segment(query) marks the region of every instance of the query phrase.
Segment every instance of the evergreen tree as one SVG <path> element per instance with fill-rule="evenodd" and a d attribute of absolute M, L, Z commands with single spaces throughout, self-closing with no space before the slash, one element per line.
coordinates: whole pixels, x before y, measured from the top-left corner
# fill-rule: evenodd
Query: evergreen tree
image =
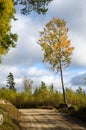
<path fill-rule="evenodd" d="M 50 2 L 54 0 L 13 0 L 15 3 L 15 5 L 19 5 L 18 4 L 22 5 L 21 8 L 21 13 L 25 15 L 29 14 L 33 11 L 34 11 L 39 14 L 46 14 L 46 13 L 48 9 L 47 7 Z"/>
<path fill-rule="evenodd" d="M 16 90 L 17 89 L 13 86 L 15 86 L 14 77 L 12 73 L 10 72 L 8 76 L 7 77 L 7 87 L 10 89 Z"/>

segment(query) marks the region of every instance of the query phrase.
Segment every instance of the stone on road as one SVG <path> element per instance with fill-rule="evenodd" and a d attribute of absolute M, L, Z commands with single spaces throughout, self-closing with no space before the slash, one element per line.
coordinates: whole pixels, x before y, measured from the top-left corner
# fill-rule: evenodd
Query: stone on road
<path fill-rule="evenodd" d="M 21 115 L 20 120 L 19 118 L 21 130 L 86 130 L 86 127 L 80 122 L 71 118 L 70 118 L 67 116 L 61 113 L 59 113 L 54 110 L 38 109 L 20 109 Z"/>

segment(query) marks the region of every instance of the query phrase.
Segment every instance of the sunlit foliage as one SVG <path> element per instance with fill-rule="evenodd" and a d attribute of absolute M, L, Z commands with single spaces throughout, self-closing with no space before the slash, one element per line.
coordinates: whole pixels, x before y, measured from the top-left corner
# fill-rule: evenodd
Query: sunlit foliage
<path fill-rule="evenodd" d="M 38 42 L 40 45 L 44 53 L 44 62 L 48 62 L 52 65 L 52 69 L 56 71 L 60 71 L 61 77 L 62 86 L 64 99 L 64 102 L 66 102 L 65 96 L 64 85 L 63 80 L 63 76 L 62 72 L 63 68 L 66 68 L 71 62 L 71 58 L 72 52 L 74 48 L 75 47 L 71 47 L 71 42 L 68 38 L 67 32 L 68 34 L 68 28 L 66 27 L 66 23 L 65 21 L 58 18 L 53 18 L 53 20 L 52 20 L 46 24 L 46 25 L 43 31 L 40 32 L 40 38 Z"/>
<path fill-rule="evenodd" d="M 11 47 L 15 47 L 16 46 L 15 42 L 17 41 L 17 34 L 13 34 L 11 31 L 11 21 L 14 17 L 15 12 L 14 5 L 13 1 L 11 0 L 0 0 L 0 60 L 1 60 L 2 55 L 6 54 L 9 50 Z"/>
<path fill-rule="evenodd" d="M 43 82 L 40 87 L 35 87 L 32 94 L 25 93 L 24 91 L 20 92 L 14 91 L 13 89 L 1 88 L 0 91 L 0 98 L 2 99 L 6 99 L 13 103 L 16 107 L 21 108 L 37 108 L 45 106 L 45 107 L 50 106 L 57 107 L 61 102 L 62 104 L 63 96 L 62 98 L 62 93 L 57 91 L 57 90 L 54 89 L 52 85 L 48 86 Z M 66 88 L 67 100 L 67 104 L 72 106 L 77 110 L 82 107 L 86 107 L 86 93 L 83 92 L 82 94 L 78 93 L 77 94 L 77 90 L 75 91 L 74 91 L 70 88 Z"/>

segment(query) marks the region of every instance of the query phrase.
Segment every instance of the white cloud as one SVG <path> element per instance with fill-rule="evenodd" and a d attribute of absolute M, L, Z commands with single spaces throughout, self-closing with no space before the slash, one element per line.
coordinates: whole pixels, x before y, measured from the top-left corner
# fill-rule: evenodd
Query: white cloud
<path fill-rule="evenodd" d="M 28 69 L 27 74 L 32 76 L 35 77 L 33 76 L 38 77 L 48 75 L 48 76 L 53 74 L 48 70 L 44 69 L 41 68 L 41 69 L 34 67 L 32 67 Z"/>
<path fill-rule="evenodd" d="M 23 90 L 23 78 L 16 78 L 15 81 L 15 88 L 19 91 Z"/>
<path fill-rule="evenodd" d="M 71 41 L 72 45 L 74 48 L 72 59 L 73 66 L 82 68 L 86 68 L 86 59 L 85 54 L 86 56 L 86 43 L 85 45 L 86 40 L 83 38 L 81 37 L 83 36 L 78 36 L 77 34 L 73 33 L 71 33 L 70 36 L 72 40 Z"/>
<path fill-rule="evenodd" d="M 5 64 L 14 65 L 29 65 L 39 61 L 41 61 L 42 55 L 40 46 L 37 44 L 39 33 L 39 31 L 41 27 L 39 24 L 40 23 L 35 22 L 35 23 L 34 25 L 34 21 L 31 20 L 31 18 L 29 18 L 22 16 L 17 17 L 19 18 L 18 21 L 14 22 L 13 23 L 14 26 L 13 27 L 14 32 L 17 32 L 19 36 L 18 41 L 17 47 L 15 49 L 11 49 L 8 54 L 4 59 L 3 62 L 5 62 Z"/>

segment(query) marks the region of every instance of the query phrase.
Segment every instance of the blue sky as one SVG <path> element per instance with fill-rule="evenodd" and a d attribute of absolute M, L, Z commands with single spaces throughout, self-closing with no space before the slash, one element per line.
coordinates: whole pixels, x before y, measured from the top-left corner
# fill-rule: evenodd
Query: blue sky
<path fill-rule="evenodd" d="M 19 37 L 18 39 L 17 46 L 15 49 L 11 49 L 7 55 L 3 58 L 3 61 L 0 68 L 1 75 L 0 76 L 1 85 L 3 84 L 5 87 L 6 83 L 7 76 L 11 71 L 13 74 L 15 79 L 16 85 L 17 90 L 21 90 L 23 86 L 23 80 L 25 76 L 32 79 L 34 83 L 34 86 L 39 86 L 42 80 L 43 81 L 48 85 L 52 83 L 53 83 L 56 89 L 61 90 L 61 86 L 60 77 L 59 73 L 55 74 L 51 69 L 50 65 L 46 63 L 42 63 L 43 57 L 43 52 L 42 52 L 40 47 L 37 43 L 37 42 L 39 38 L 39 32 L 42 31 L 46 23 L 50 21 L 54 17 L 63 19 L 67 22 L 67 26 L 69 29 L 69 39 L 71 39 L 72 46 L 76 47 L 75 48 L 75 49 L 72 56 L 72 63 L 69 68 L 66 68 L 63 73 L 64 73 L 64 77 L 65 87 L 70 87 L 74 89 L 75 89 L 79 86 L 83 86 L 83 89 L 86 90 L 86 86 L 84 86 L 84 77 L 86 77 L 86 28 L 85 30 L 86 24 L 86 0 L 58 0 L 52 0 L 54 1 L 50 3 L 48 7 L 48 11 L 46 15 L 38 15 L 34 12 L 27 16 L 24 16 L 17 12 L 16 16 L 18 19 L 17 21 L 13 21 L 12 24 L 12 31 L 18 33 Z"/>

